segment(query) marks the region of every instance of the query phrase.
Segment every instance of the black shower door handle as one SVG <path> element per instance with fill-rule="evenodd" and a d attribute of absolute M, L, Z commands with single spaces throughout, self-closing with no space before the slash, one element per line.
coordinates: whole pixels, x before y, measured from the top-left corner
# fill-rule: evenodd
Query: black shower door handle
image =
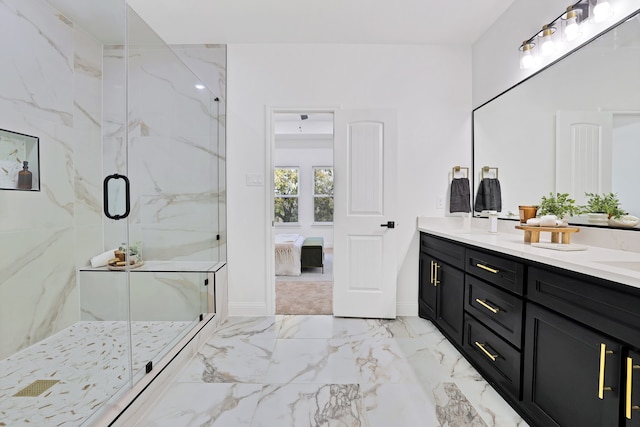
<path fill-rule="evenodd" d="M 130 182 L 126 176 L 117 174 L 113 174 L 105 177 L 103 184 L 103 202 L 104 212 L 107 217 L 111 219 L 118 220 L 128 217 L 130 210 Z M 114 202 L 110 206 L 110 195 L 114 197 L 111 201 Z M 115 203 L 122 201 L 125 203 Z"/>

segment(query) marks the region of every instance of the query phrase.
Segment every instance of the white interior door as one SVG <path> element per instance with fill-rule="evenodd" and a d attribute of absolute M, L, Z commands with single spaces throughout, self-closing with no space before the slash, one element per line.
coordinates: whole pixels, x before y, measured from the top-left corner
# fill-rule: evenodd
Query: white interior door
<path fill-rule="evenodd" d="M 333 311 L 334 316 L 372 318 L 396 318 L 396 231 L 393 227 L 396 216 L 396 175 L 397 115 L 395 110 L 342 110 L 335 113 L 334 158 L 334 272 Z"/>
<path fill-rule="evenodd" d="M 560 193 L 568 193 L 580 205 L 586 203 L 585 193 L 608 193 L 612 191 L 612 113 L 608 112 L 586 111 L 557 111 L 556 116 L 556 191 Z"/>

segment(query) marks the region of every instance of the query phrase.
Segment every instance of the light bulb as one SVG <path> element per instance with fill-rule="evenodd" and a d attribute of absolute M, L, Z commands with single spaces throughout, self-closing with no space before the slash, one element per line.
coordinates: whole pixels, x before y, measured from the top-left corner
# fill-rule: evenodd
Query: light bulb
<path fill-rule="evenodd" d="M 553 35 L 556 29 L 545 24 L 543 27 L 540 48 L 542 56 L 549 56 L 555 52 L 555 44 L 553 39 Z"/>
<path fill-rule="evenodd" d="M 577 19 L 574 15 L 574 17 L 568 19 L 564 30 L 565 38 L 569 41 L 574 40 L 578 37 L 579 33 L 579 26 L 577 20 Z"/>
<path fill-rule="evenodd" d="M 530 51 L 525 51 L 527 52 L 524 52 L 520 60 L 520 68 L 523 69 L 527 69 L 532 67 L 534 62 L 533 56 L 532 56 Z"/>
<path fill-rule="evenodd" d="M 520 69 L 526 69 L 530 68 L 534 65 L 535 59 L 532 53 L 532 49 L 536 46 L 529 40 L 522 42 L 519 50 L 521 51 L 520 58 Z"/>
<path fill-rule="evenodd" d="M 594 7 L 593 11 L 594 17 L 594 22 L 601 22 L 605 20 L 609 17 L 611 6 L 609 1 L 605 0 L 599 0 Z"/>

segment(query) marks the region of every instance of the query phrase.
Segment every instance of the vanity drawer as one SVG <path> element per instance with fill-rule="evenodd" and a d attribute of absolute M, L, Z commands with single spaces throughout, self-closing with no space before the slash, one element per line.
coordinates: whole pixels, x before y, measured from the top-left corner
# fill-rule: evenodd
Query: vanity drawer
<path fill-rule="evenodd" d="M 521 353 L 475 319 L 470 314 L 465 314 L 465 337 L 463 345 L 466 354 L 477 363 L 486 376 L 488 381 L 495 384 L 519 399 L 521 381 L 520 377 L 521 367 Z"/>
<path fill-rule="evenodd" d="M 519 262 L 509 259 L 492 255 L 479 251 L 468 249 L 466 252 L 467 256 L 466 271 L 471 274 L 480 278 L 492 284 L 506 289 L 519 295 L 523 295 L 524 291 L 524 266 Z"/>
<path fill-rule="evenodd" d="M 522 299 L 512 294 L 508 293 L 481 280 L 467 274 L 465 278 L 465 310 L 469 313 L 475 316 L 478 320 L 515 346 L 520 349 L 522 345 L 523 305 Z"/>
<path fill-rule="evenodd" d="M 458 244 L 434 236 L 421 233 L 420 250 L 454 267 L 462 269 L 464 268 L 465 256 L 465 248 Z"/>
<path fill-rule="evenodd" d="M 556 269 L 541 268 L 530 266 L 528 270 L 528 277 L 527 298 L 582 323 L 587 325 L 634 346 L 640 349 L 640 289 L 633 287 L 577 273 Z"/>

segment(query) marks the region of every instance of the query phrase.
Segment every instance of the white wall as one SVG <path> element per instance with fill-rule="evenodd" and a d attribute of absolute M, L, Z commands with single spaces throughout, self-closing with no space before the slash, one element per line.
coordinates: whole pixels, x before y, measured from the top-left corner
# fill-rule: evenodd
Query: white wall
<path fill-rule="evenodd" d="M 287 134 L 286 138 L 276 136 L 276 144 L 273 161 L 275 167 L 299 167 L 299 200 L 298 225 L 276 224 L 276 233 L 296 233 L 308 237 L 323 237 L 325 247 L 333 247 L 333 225 L 327 225 L 313 224 L 313 191 L 314 187 L 313 178 L 313 167 L 333 167 L 333 135 L 319 137 L 296 137 Z"/>
<path fill-rule="evenodd" d="M 599 24 L 591 24 L 584 26 L 584 36 L 574 42 L 565 44 L 556 54 L 536 67 L 525 70 L 519 69 L 519 45 L 540 30 L 543 24 L 550 22 L 565 10 L 568 5 L 554 0 L 537 0 L 533 3 L 529 0 L 516 0 L 473 46 L 473 66 L 472 95 L 474 108 L 481 105 L 570 51 L 640 8 L 640 0 L 611 0 L 614 15 L 606 21 Z"/>
<path fill-rule="evenodd" d="M 471 52 L 469 47 L 454 47 L 411 45 L 233 45 L 228 46 L 227 125 L 228 151 L 229 303 L 231 314 L 259 315 L 273 313 L 269 305 L 266 242 L 269 231 L 265 187 L 247 185 L 246 174 L 257 174 L 269 179 L 271 171 L 266 171 L 267 122 L 267 108 L 324 108 L 395 108 L 398 112 L 398 229 L 397 263 L 398 267 L 398 314 L 417 315 L 418 247 L 417 216 L 443 216 L 444 210 L 436 208 L 436 197 L 446 195 L 451 166 L 470 165 L 471 105 Z"/>

